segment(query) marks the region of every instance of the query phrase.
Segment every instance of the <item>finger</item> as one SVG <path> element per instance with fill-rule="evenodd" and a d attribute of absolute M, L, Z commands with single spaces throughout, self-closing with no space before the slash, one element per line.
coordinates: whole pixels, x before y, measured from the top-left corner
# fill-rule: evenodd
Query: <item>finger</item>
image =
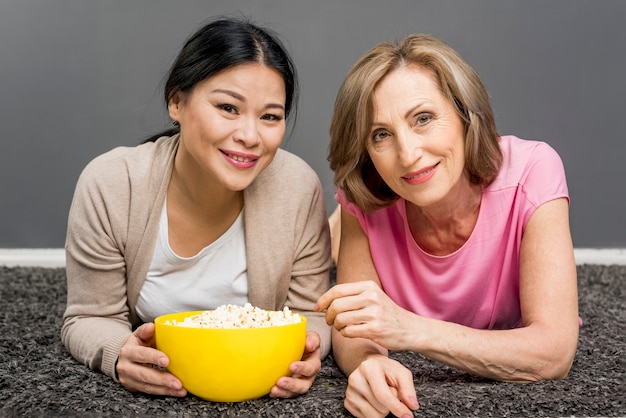
<path fill-rule="evenodd" d="M 289 369 L 291 373 L 291 377 L 295 377 L 314 378 L 321 369 L 321 361 L 319 356 L 315 357 L 301 361 L 297 361 L 290 364 Z"/>
<path fill-rule="evenodd" d="M 284 389 L 277 385 L 274 385 L 271 389 L 269 395 L 270 398 L 285 398 L 283 399 L 292 398 L 298 395 L 293 393 L 292 393 Z"/>
<path fill-rule="evenodd" d="M 366 376 L 356 370 L 348 378 L 348 387 L 346 391 L 346 400 L 349 399 L 351 406 L 363 412 L 370 411 L 364 415 L 369 416 L 375 412 L 384 416 L 388 414 L 389 410 L 377 399 L 372 390 L 371 385 Z"/>
<path fill-rule="evenodd" d="M 163 396 L 183 397 L 187 395 L 186 389 L 182 388 L 173 387 L 173 384 L 167 385 L 161 385 L 151 384 L 138 380 L 132 380 L 128 382 L 121 382 L 126 388 L 128 390 L 132 392 L 139 392 L 152 395 Z"/>
<path fill-rule="evenodd" d="M 132 334 L 140 341 L 142 345 L 149 346 L 155 346 L 155 328 L 154 323 L 145 323 L 136 329 Z"/>
<path fill-rule="evenodd" d="M 353 398 L 347 396 L 344 400 L 344 406 L 347 411 L 352 415 L 356 417 L 373 418 L 384 418 L 389 415 L 389 411 L 381 412 L 375 408 L 364 399 L 357 401 Z"/>
<path fill-rule="evenodd" d="M 321 312 L 327 309 L 334 299 L 338 297 L 338 287 L 342 285 L 335 285 L 319 297 L 314 307 L 314 311 Z"/>
<path fill-rule="evenodd" d="M 291 377 L 280 377 L 270 392 L 270 397 L 276 397 L 287 398 L 296 396 L 307 392 L 313 384 L 314 378 L 310 377 L 306 378 L 302 377 L 297 378 Z"/>
<path fill-rule="evenodd" d="M 331 288 L 318 299 L 314 309 L 319 312 L 326 310 L 331 305 L 334 300 L 348 296 L 357 294 L 363 292 L 364 286 L 368 286 L 367 285 L 366 281 L 360 281 L 358 282 L 339 284 L 336 285 Z"/>
<path fill-rule="evenodd" d="M 321 340 L 319 335 L 317 332 L 309 331 L 311 332 L 307 332 L 306 336 L 305 349 L 306 352 L 313 352 L 319 349 L 320 347 Z"/>
<path fill-rule="evenodd" d="M 129 341 L 121 349 L 118 363 L 125 362 L 144 364 L 157 365 L 161 367 L 167 367 L 170 361 L 166 354 L 154 348 L 135 344 Z"/>
<path fill-rule="evenodd" d="M 377 329 L 368 319 L 363 319 L 358 316 L 354 316 L 349 318 L 346 317 L 346 312 L 337 316 L 332 326 L 343 336 L 349 338 L 366 338 L 376 342 L 381 345 L 384 345 L 374 337 L 378 336 Z"/>
<path fill-rule="evenodd" d="M 291 374 L 291 377 L 295 378 L 314 379 L 321 369 L 321 357 L 319 348 L 313 352 L 309 353 L 305 353 L 301 361 L 292 362 L 289 366 L 289 370 Z"/>
<path fill-rule="evenodd" d="M 380 380 L 377 380 L 370 383 L 372 393 L 378 404 L 382 405 L 384 410 L 391 412 L 394 416 L 399 417 L 405 416 L 407 415 L 412 416 L 412 410 L 398 398 L 398 391 L 396 387 L 391 386 L 385 382 L 381 382 Z"/>
<path fill-rule="evenodd" d="M 355 296 L 350 296 L 335 300 L 326 311 L 326 322 L 338 330 L 340 330 L 350 325 L 358 325 L 365 324 L 369 322 L 380 320 L 375 316 L 376 306 L 371 304 L 364 294 L 360 294 Z"/>
<path fill-rule="evenodd" d="M 357 392 L 363 394 L 372 406 L 377 410 L 381 412 L 390 412 L 399 417 L 406 415 L 412 416 L 412 412 L 404 402 L 400 400 L 399 396 L 400 389 L 406 393 L 407 400 L 415 396 L 411 371 L 398 363 L 387 359 L 377 359 L 373 358 L 362 363 L 357 370 L 350 375 L 348 379 L 349 388 L 351 387 Z M 414 402 L 410 405 L 415 406 Z"/>
<path fill-rule="evenodd" d="M 349 322 L 344 321 L 338 328 L 338 329 L 342 328 L 349 323 L 362 323 L 365 319 L 359 319 L 370 306 L 367 299 L 363 293 L 351 295 L 335 299 L 326 310 L 325 316 L 327 324 L 337 327 L 337 320 L 340 315 L 350 312 L 354 314 L 345 318 L 351 318 L 353 319 Z"/>
<path fill-rule="evenodd" d="M 408 407 L 396 397 L 389 387 L 382 391 L 374 389 L 374 395 L 377 400 L 383 405 L 383 410 L 389 411 L 391 413 L 396 417 L 413 416 L 412 410 Z"/>
<path fill-rule="evenodd" d="M 311 359 L 316 359 L 319 363 L 321 360 L 321 352 L 320 339 L 319 335 L 315 332 L 308 332 L 306 338 L 304 351 L 302 355 L 301 361 L 307 361 Z"/>
<path fill-rule="evenodd" d="M 155 369 L 148 365 L 142 365 L 134 363 L 119 366 L 119 380 L 127 389 L 155 395 L 178 396 L 185 396 L 187 392 L 183 387 L 182 382 L 169 372 L 161 370 Z"/>
<path fill-rule="evenodd" d="M 400 376 L 398 380 L 396 385 L 397 391 L 397 396 L 406 406 L 412 410 L 416 410 L 419 409 L 419 403 L 417 399 L 416 390 L 414 385 L 412 373 L 407 369 L 405 374 Z"/>
<path fill-rule="evenodd" d="M 305 393 L 309 390 L 321 368 L 321 361 L 319 348 L 312 353 L 305 353 L 302 361 L 297 361 L 290 364 L 289 369 L 292 375 L 279 378 L 275 385 L 270 392 L 271 397 L 289 398 L 301 394 Z"/>

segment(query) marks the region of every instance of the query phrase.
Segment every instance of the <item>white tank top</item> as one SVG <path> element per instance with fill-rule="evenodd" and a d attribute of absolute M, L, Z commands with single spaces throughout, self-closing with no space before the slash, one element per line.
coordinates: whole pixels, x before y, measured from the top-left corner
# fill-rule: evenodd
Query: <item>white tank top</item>
<path fill-rule="evenodd" d="M 165 203 L 160 218 L 159 231 L 151 264 L 137 301 L 136 312 L 144 322 L 152 322 L 157 316 L 174 312 L 213 309 L 224 304 L 235 304 L 242 305 L 248 302 L 247 264 L 244 232 L 243 209 L 232 225 L 222 236 L 195 255 L 187 258 L 177 256 L 168 244 L 168 225 L 166 205 Z"/>

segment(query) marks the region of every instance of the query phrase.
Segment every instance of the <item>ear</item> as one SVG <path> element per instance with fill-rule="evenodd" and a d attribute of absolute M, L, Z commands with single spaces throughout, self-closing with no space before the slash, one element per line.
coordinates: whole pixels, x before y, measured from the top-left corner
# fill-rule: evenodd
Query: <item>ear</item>
<path fill-rule="evenodd" d="M 180 91 L 174 94 L 168 103 L 168 110 L 170 118 L 174 121 L 179 121 L 180 113 L 182 106 L 183 102 L 182 97 L 183 97 Z"/>

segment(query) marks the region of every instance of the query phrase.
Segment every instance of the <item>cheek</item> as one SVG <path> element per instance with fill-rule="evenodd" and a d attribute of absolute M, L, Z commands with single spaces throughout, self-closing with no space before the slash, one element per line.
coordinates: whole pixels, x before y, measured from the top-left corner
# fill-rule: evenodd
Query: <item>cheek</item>
<path fill-rule="evenodd" d="M 280 128 L 271 128 L 266 131 L 264 135 L 264 140 L 266 148 L 270 151 L 275 152 L 281 144 L 285 134 L 286 129 L 284 126 Z"/>
<path fill-rule="evenodd" d="M 386 155 L 374 153 L 369 153 L 370 158 L 376 170 L 380 176 L 385 182 L 389 184 L 392 179 L 395 178 L 394 173 L 396 165 L 395 160 L 392 155 Z"/>
<path fill-rule="evenodd" d="M 457 146 L 454 151 L 455 153 L 455 163 L 457 168 L 456 172 L 457 171 L 461 173 L 464 171 L 465 167 L 465 146 L 464 141 L 459 141 L 458 145 Z"/>

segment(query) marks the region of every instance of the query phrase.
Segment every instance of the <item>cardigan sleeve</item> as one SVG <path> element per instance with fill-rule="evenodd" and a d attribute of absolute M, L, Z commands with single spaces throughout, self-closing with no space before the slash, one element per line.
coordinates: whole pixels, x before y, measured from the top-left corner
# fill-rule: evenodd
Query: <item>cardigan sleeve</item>
<path fill-rule="evenodd" d="M 133 147 L 118 147 L 96 158 L 87 165 L 78 180 L 69 213 L 66 246 L 67 303 L 61 335 L 64 345 L 75 358 L 95 370 L 99 370 L 116 380 L 115 365 L 121 349 L 135 327 L 142 324 L 133 309 L 149 267 L 158 230 L 158 219 L 165 198 L 179 139 L 175 136 Z"/>
<path fill-rule="evenodd" d="M 128 198 L 124 184 L 107 164 L 113 152 L 104 158 L 97 158 L 86 167 L 77 183 L 69 214 L 66 241 L 67 304 L 61 334 L 62 341 L 70 353 L 79 361 L 93 369 L 99 370 L 115 379 L 115 364 L 121 348 L 131 333 L 126 294 L 126 270 L 123 253 L 125 216 L 128 212 L 126 206 Z"/>

